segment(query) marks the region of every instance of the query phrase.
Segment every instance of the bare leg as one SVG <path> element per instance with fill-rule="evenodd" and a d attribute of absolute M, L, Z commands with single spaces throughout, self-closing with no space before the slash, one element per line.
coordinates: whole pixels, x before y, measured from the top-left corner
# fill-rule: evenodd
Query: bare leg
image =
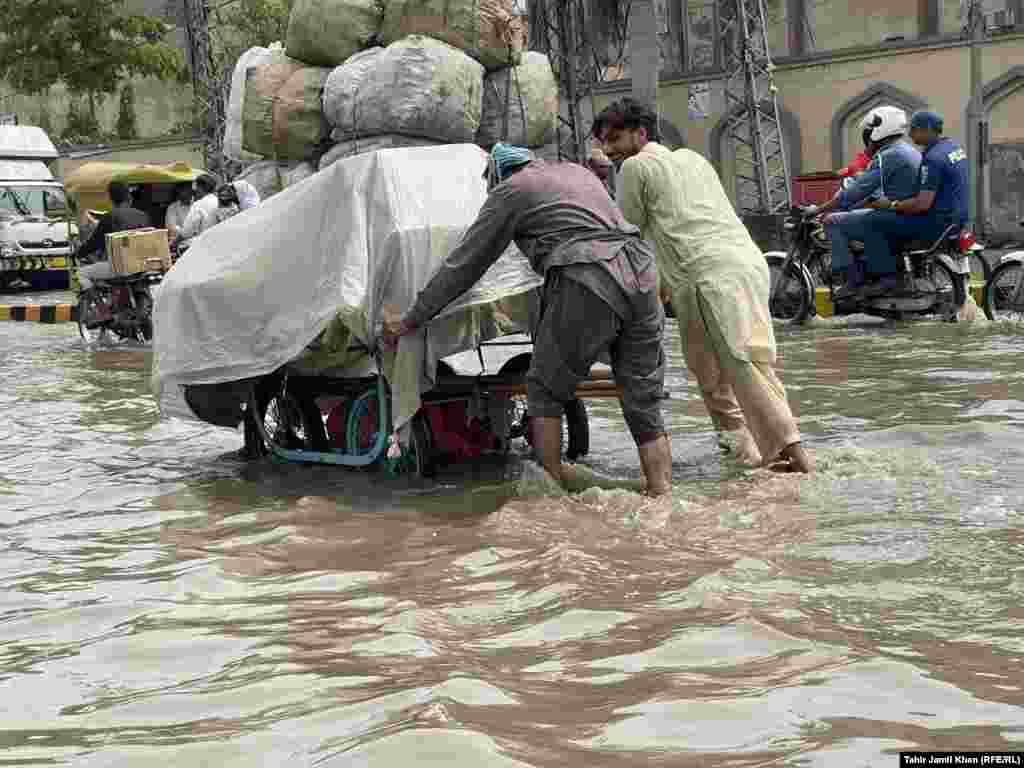
<path fill-rule="evenodd" d="M 667 436 L 663 435 L 657 439 L 646 443 L 638 447 L 640 459 L 647 482 L 647 494 L 651 496 L 658 496 L 668 494 L 671 490 L 671 471 L 672 467 L 671 450 Z"/>
<path fill-rule="evenodd" d="M 560 486 L 565 487 L 565 477 L 563 471 L 561 459 L 562 418 L 540 417 L 535 417 L 530 420 L 533 433 L 533 445 L 539 461 L 544 468 Z"/>

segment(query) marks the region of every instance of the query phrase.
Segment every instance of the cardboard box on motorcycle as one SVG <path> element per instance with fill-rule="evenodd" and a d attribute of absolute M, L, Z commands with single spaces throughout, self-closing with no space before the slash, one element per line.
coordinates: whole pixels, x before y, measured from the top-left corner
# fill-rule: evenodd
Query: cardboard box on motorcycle
<path fill-rule="evenodd" d="M 114 274 L 131 274 L 147 271 L 168 271 L 171 266 L 171 259 L 167 229 L 143 229 L 116 233 L 107 236 L 107 249 Z"/>

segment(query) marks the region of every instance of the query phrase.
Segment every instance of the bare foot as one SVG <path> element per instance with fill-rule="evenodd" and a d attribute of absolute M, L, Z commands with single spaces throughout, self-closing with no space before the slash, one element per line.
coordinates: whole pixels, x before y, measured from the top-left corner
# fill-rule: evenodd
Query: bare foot
<path fill-rule="evenodd" d="M 814 463 L 810 456 L 801 443 L 793 443 L 785 448 L 780 455 L 784 458 L 788 459 L 791 467 L 791 471 L 803 473 L 811 473 L 814 469 Z"/>

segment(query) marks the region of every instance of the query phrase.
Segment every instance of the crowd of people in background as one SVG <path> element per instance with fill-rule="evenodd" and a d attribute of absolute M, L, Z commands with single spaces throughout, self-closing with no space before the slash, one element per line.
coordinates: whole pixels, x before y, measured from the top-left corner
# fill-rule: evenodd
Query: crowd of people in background
<path fill-rule="evenodd" d="M 109 183 L 108 192 L 112 205 L 111 211 L 94 220 L 87 211 L 83 213 L 80 226 L 83 242 L 76 253 L 80 264 L 79 279 L 82 290 L 88 290 L 96 279 L 107 279 L 113 275 L 106 249 L 106 236 L 119 232 L 163 226 L 167 231 L 172 250 L 180 256 L 202 232 L 241 212 L 260 204 L 260 195 L 253 185 L 243 180 L 220 184 L 212 174 L 202 174 L 193 182 L 180 183 L 175 189 L 175 199 L 164 209 L 154 201 L 152 187 L 143 185 L 133 189 L 128 185 L 117 181 Z"/>

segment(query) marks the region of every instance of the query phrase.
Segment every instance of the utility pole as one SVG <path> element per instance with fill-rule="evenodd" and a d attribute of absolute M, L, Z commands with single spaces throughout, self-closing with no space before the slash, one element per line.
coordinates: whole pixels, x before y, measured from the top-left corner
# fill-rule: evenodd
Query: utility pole
<path fill-rule="evenodd" d="M 988 157 L 989 126 L 984 104 L 982 64 L 982 47 L 985 37 L 985 23 L 982 0 L 967 0 L 967 17 L 966 21 L 969 44 L 971 93 L 967 112 L 968 122 L 967 130 L 968 142 L 967 152 L 971 170 L 969 187 L 970 191 L 972 226 L 975 233 L 981 235 L 986 230 L 986 172 Z"/>
<path fill-rule="evenodd" d="M 222 142 L 225 123 L 225 101 L 220 74 L 214 71 L 208 18 L 209 14 L 208 0 L 183 0 L 187 43 L 194 95 L 194 102 L 201 129 L 204 147 L 204 157 L 206 169 L 216 173 L 221 171 L 223 165 Z"/>
<path fill-rule="evenodd" d="M 791 197 L 791 182 L 777 103 L 772 64 L 768 44 L 764 0 L 720 0 L 720 39 L 725 58 L 727 77 L 725 91 L 727 113 L 735 111 L 726 126 L 725 135 L 732 145 L 736 184 L 736 207 L 741 216 L 771 216 L 788 210 Z"/>

